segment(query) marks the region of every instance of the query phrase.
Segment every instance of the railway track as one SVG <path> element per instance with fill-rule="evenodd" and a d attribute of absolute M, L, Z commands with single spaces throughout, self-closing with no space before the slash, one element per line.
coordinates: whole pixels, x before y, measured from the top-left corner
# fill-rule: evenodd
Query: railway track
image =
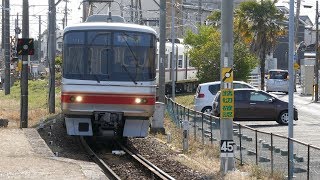
<path fill-rule="evenodd" d="M 127 147 L 121 143 L 117 141 L 116 143 L 126 154 L 130 156 L 130 161 L 134 160 L 135 162 L 139 164 L 140 170 L 137 171 L 142 172 L 144 173 L 142 174 L 148 174 L 143 176 L 147 176 L 152 179 L 156 179 L 173 180 L 174 178 L 169 175 L 156 166 L 154 165 L 138 153 L 134 152 Z M 81 137 L 80 140 L 83 145 L 88 153 L 97 164 L 102 168 L 109 179 L 122 179 L 112 169 L 108 164 L 110 163 L 105 161 L 108 161 L 103 159 L 106 159 L 104 158 L 99 157 L 99 155 L 92 150 L 83 137 Z M 113 156 L 112 160 L 115 161 L 114 157 Z M 103 156 L 107 156 L 105 155 L 100 155 Z M 123 160 L 119 161 L 123 162 Z M 115 166 L 117 165 L 113 165 L 113 167 Z M 132 166 L 129 167 L 132 168 Z"/>
<path fill-rule="evenodd" d="M 80 136 L 80 139 L 81 143 L 87 152 L 94 161 L 94 162 L 100 166 L 100 167 L 104 172 L 109 179 L 114 180 L 120 180 L 121 178 L 105 163 L 90 147 L 87 143 L 84 137 Z"/>

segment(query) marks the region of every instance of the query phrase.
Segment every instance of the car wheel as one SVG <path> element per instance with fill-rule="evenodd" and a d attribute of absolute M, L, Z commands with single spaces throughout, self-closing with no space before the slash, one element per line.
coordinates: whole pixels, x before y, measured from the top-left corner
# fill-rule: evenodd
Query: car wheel
<path fill-rule="evenodd" d="M 206 107 L 204 108 L 203 108 L 201 112 L 205 114 L 211 114 L 212 108 L 210 107 Z"/>
<path fill-rule="evenodd" d="M 279 116 L 277 122 L 278 123 L 283 125 L 287 125 L 289 120 L 289 117 L 287 109 L 286 111 L 282 111 Z"/>

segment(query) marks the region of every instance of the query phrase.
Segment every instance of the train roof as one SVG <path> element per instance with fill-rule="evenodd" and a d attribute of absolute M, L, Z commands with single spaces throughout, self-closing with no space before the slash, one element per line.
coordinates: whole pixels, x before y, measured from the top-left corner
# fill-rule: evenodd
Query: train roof
<path fill-rule="evenodd" d="M 150 27 L 142 25 L 133 24 L 125 23 L 115 23 L 97 22 L 83 22 L 85 23 L 80 23 L 75 25 L 69 26 L 68 26 L 64 29 L 64 33 L 74 30 L 119 30 L 134 31 L 138 32 L 151 33 L 155 35 L 157 35 L 156 31 Z"/>

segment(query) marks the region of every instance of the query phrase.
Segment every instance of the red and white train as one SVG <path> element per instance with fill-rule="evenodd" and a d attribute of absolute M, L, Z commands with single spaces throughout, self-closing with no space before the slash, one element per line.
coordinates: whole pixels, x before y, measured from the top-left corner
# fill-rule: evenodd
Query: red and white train
<path fill-rule="evenodd" d="M 150 27 L 132 24 L 118 23 L 90 22 L 68 27 L 64 30 L 63 51 L 63 72 L 61 96 L 61 103 L 68 135 L 94 136 L 92 135 L 103 136 L 144 137 L 148 135 L 149 119 L 153 114 L 156 97 L 156 70 L 155 65 L 157 41 L 156 32 Z"/>
<path fill-rule="evenodd" d="M 61 107 L 65 122 L 68 135 L 95 136 L 102 136 L 139 137 L 143 137 L 147 136 L 150 123 L 150 118 L 154 112 L 156 98 L 158 55 L 158 50 L 157 35 L 154 29 L 141 25 L 121 23 L 93 22 L 87 22 L 65 28 L 63 38 L 63 71 L 61 97 Z M 190 66 L 183 45 L 177 43 L 176 46 L 177 67 L 176 72 L 177 81 L 195 78 L 195 69 Z M 170 43 L 166 43 L 166 82 L 171 82 L 170 59 L 172 58 L 170 54 Z"/>

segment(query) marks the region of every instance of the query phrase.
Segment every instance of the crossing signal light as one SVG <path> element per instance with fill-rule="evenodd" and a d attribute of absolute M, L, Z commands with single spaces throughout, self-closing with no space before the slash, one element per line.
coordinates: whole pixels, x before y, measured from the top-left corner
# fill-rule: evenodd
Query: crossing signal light
<path fill-rule="evenodd" d="M 19 38 L 18 40 L 17 47 L 17 51 L 18 55 L 34 55 L 34 42 L 33 38 Z"/>

